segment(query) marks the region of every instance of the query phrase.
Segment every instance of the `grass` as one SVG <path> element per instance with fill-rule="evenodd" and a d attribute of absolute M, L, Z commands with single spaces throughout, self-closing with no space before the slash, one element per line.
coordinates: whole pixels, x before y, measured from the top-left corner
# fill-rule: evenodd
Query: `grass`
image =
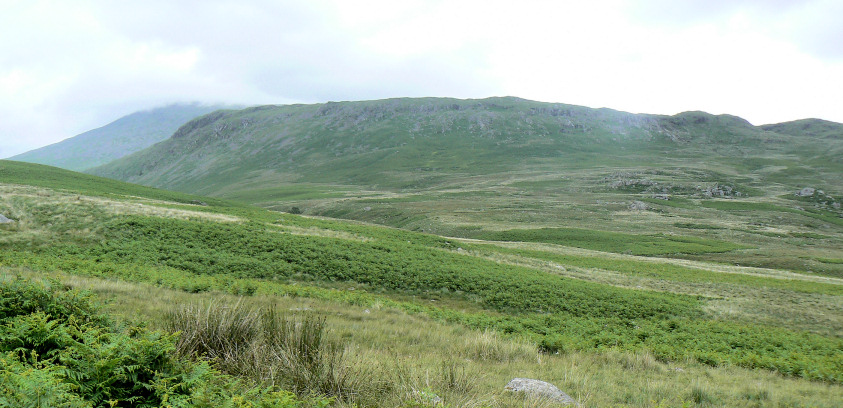
<path fill-rule="evenodd" d="M 273 308 L 295 314 L 310 313 L 324 316 L 327 338 L 344 344 L 349 364 L 362 363 L 371 368 L 369 380 L 374 383 L 391 385 L 371 392 L 380 399 L 378 406 L 409 406 L 413 403 L 423 404 L 431 394 L 440 397 L 450 406 L 488 407 L 539 406 L 506 393 L 503 386 L 514 377 L 538 378 L 553 383 L 587 407 L 626 406 L 636 407 L 677 406 L 693 403 L 693 393 L 695 388 L 717 398 L 717 404 L 724 406 L 751 407 L 762 405 L 776 406 L 835 407 L 842 392 L 840 386 L 785 377 L 763 370 L 749 370 L 732 366 L 713 368 L 693 361 L 663 362 L 646 352 L 587 352 L 573 351 L 557 354 L 539 354 L 535 344 L 519 337 L 442 322 L 382 305 L 353 305 L 303 297 L 256 296 L 243 298 L 219 292 L 189 293 L 144 284 L 60 274 L 61 281 L 73 287 L 89 289 L 105 301 L 107 309 L 120 317 L 149 319 L 151 324 L 165 326 L 167 314 L 181 309 L 182 305 L 239 305 L 250 310 Z M 459 383 L 469 381 L 473 386 L 466 391 L 459 391 L 460 387 L 448 388 L 447 362 L 452 363 Z M 17 273 L 33 277 L 44 276 L 33 271 L 4 269 L 4 273 Z"/>
<path fill-rule="evenodd" d="M 693 389 L 677 383 L 675 367 L 694 372 L 682 384 L 694 379 L 715 404 L 747 406 L 746 388 L 702 379 L 704 375 L 736 375 L 774 387 L 790 387 L 785 395 L 767 394 L 770 400 L 787 405 L 800 387 L 814 387 L 819 407 L 839 390 L 840 374 L 839 283 L 833 278 L 781 270 L 764 270 L 651 256 L 647 258 L 537 243 L 472 242 L 364 224 L 280 214 L 247 207 L 186 205 L 142 196 L 127 198 L 92 195 L 5 184 L 0 209 L 18 222 L 0 227 L 0 266 L 5 272 L 37 276 L 52 275 L 98 287 L 117 313 L 139 313 L 164 328 L 167 315 L 182 313 L 180 322 L 202 321 L 202 313 L 224 313 L 208 321 L 250 324 L 248 340 L 239 341 L 230 370 L 249 366 L 242 361 L 272 354 L 262 327 L 269 323 L 291 334 L 308 324 L 289 308 L 319 309 L 324 320 L 320 331 L 325 350 L 336 347 L 323 361 L 346 357 L 352 379 L 365 378 L 372 384 L 302 388 L 287 376 L 279 376 L 276 383 L 302 394 L 312 391 L 337 397 L 335 404 L 371 404 L 365 401 L 390 401 L 389 406 L 429 402 L 435 394 L 454 406 L 517 406 L 526 402 L 499 390 L 509 379 L 529 372 L 558 385 L 586 404 L 648 406 L 693 404 Z M 338 365 L 329 363 L 303 382 L 337 384 L 350 375 L 329 376 Z M 690 244 L 727 245 L 729 241 L 712 238 L 670 241 L 667 236 L 653 235 L 679 247 Z M 590 388 L 589 381 L 604 368 L 612 372 L 598 388 Z M 611 243 L 613 251 L 641 234 L 623 233 Z M 640 375 L 656 384 L 643 393 L 634 390 L 648 385 L 622 378 Z M 243 372 L 238 375 L 272 383 L 272 375 Z M 571 366 L 566 372 L 553 371 L 544 361 Z M 283 366 L 264 365 L 273 373 L 284 372 Z M 723 234 L 721 230 L 702 229 L 702 234 Z M 801 236 L 793 240 L 834 241 Z M 609 397 L 594 397 L 591 392 L 609 392 Z M 430 327 L 442 328 L 442 335 L 431 332 Z M 651 217 L 647 211 L 630 216 Z M 564 372 L 578 373 L 579 377 L 566 377 Z M 822 235 L 837 236 L 833 229 Z"/>
<path fill-rule="evenodd" d="M 833 212 L 816 209 L 802 210 L 769 203 L 730 201 L 708 201 L 701 204 L 705 207 L 728 211 L 771 211 L 797 214 L 839 226 L 843 226 L 843 218 Z"/>
<path fill-rule="evenodd" d="M 0 164 L 0 179 L 3 183 L 25 185 L 45 188 L 91 196 L 122 198 L 143 197 L 147 199 L 167 201 L 182 204 L 203 204 L 221 207 L 242 207 L 242 205 L 216 199 L 169 191 L 86 175 L 49 166 L 36 164 L 2 160 Z"/>
<path fill-rule="evenodd" d="M 296 315 L 276 308 L 258 309 L 247 308 L 242 302 L 231 304 L 187 304 L 166 314 L 164 320 L 166 330 L 180 333 L 176 346 L 177 353 L 187 357 L 197 356 L 211 360 L 217 368 L 230 375 L 251 378 L 261 384 L 290 390 L 302 397 L 316 394 L 351 402 L 359 395 L 366 379 L 361 373 L 362 369 L 349 366 L 340 344 L 329 342 L 325 337 L 325 317 L 307 313 Z"/>
<path fill-rule="evenodd" d="M 608 240 L 601 250 L 621 253 L 650 251 L 675 258 L 697 258 L 732 264 L 778 268 L 843 277 L 843 266 L 804 260 L 806 246 L 814 253 L 810 257 L 840 258 L 841 212 L 812 198 L 792 201 L 793 193 L 808 185 L 839 197 L 840 139 L 825 137 L 836 130 L 835 123 L 803 128 L 790 123 L 763 129 L 733 117 L 693 112 L 670 116 L 639 115 L 560 104 L 548 104 L 513 98 L 474 100 L 423 98 L 269 107 L 226 112 L 189 124 L 178 136 L 145 153 L 97 170 L 98 174 L 187 192 L 243 201 L 281 211 L 300 209 L 304 214 L 337 217 L 450 236 L 470 237 L 510 230 L 535 229 L 573 229 L 628 234 L 656 243 L 630 248 L 629 239 Z M 666 236 L 722 242 L 753 250 L 705 252 L 707 246 L 680 245 Z M 647 203 L 647 211 L 629 210 L 634 200 Z M 729 190 L 724 198 L 717 193 L 718 188 Z M 813 233 L 831 237 L 820 239 L 805 234 Z"/>
<path fill-rule="evenodd" d="M 636 255 L 696 254 L 726 252 L 747 247 L 728 242 L 685 236 L 655 235 L 638 235 L 623 233 L 572 228 L 543 228 L 541 229 L 521 229 L 479 234 L 476 238 L 495 241 L 541 242 L 611 252 L 626 253 Z"/>
<path fill-rule="evenodd" d="M 176 406 L 180 407 L 241 406 L 237 402 L 248 399 L 260 407 L 293 407 L 313 403 L 325 405 L 321 397 L 298 400 L 277 388 L 264 386 L 257 382 L 247 384 L 213 370 L 206 363 L 178 357 L 174 352 L 175 335 L 150 330 L 142 325 L 130 325 L 115 323 L 97 307 L 90 295 L 84 292 L 64 290 L 57 281 L 28 280 L 17 277 L 9 279 L 4 275 L 0 281 L 0 371 L 0 404 L 4 406 L 36 407 L 49 406 L 79 407 L 134 406 Z"/>

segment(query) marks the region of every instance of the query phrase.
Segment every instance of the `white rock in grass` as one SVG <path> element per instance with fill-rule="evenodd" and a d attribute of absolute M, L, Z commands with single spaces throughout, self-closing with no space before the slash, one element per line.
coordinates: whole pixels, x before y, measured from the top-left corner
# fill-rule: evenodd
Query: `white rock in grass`
<path fill-rule="evenodd" d="M 571 397 L 557 388 L 557 387 L 549 383 L 539 380 L 523 378 L 515 378 L 506 385 L 506 389 L 513 392 L 522 392 L 529 397 L 545 399 L 551 401 L 556 402 L 562 405 L 573 405 L 578 406 L 577 402 Z"/>
<path fill-rule="evenodd" d="M 13 222 L 15 221 L 8 218 L 1 214 L 0 215 L 0 224 L 14 223 Z"/>

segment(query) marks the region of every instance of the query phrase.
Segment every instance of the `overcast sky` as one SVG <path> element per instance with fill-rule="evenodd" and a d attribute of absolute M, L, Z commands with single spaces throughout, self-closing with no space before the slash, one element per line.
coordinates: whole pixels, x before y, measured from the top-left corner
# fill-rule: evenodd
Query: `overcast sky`
<path fill-rule="evenodd" d="M 511 95 L 535 100 L 611 108 L 632 112 L 671 114 L 689 110 L 736 114 L 757 125 L 811 117 L 843 122 L 843 0 L 818 0 L 484 1 L 337 1 L 215 0 L 74 1 L 0 0 L 0 157 L 6 157 L 70 137 L 133 112 L 176 102 L 275 104 L 431 96 L 470 98 Z"/>

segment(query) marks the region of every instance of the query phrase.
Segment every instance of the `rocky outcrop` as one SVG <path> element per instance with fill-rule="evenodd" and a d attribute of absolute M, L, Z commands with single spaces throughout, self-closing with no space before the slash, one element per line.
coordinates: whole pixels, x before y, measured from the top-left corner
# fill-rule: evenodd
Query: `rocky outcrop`
<path fill-rule="evenodd" d="M 578 406 L 578 402 L 552 384 L 539 380 L 524 378 L 515 378 L 506 385 L 505 389 L 514 392 L 524 393 L 527 397 L 543 399 L 557 403 L 561 405 L 573 405 Z"/>
<path fill-rule="evenodd" d="M 717 185 L 706 187 L 702 187 L 698 186 L 697 190 L 701 191 L 702 196 L 705 198 L 722 197 L 726 198 L 733 197 L 741 197 L 742 193 L 735 190 L 735 188 L 729 185 L 725 185 L 715 184 Z"/>
<path fill-rule="evenodd" d="M 0 224 L 6 224 L 15 222 L 15 221 L 8 218 L 2 214 L 0 214 Z"/>

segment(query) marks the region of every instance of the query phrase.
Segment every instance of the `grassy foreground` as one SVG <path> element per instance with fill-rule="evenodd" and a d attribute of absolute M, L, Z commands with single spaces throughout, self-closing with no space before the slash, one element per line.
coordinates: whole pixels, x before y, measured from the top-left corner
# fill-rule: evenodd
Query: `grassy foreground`
<path fill-rule="evenodd" d="M 586 405 L 592 406 L 833 406 L 840 396 L 843 367 L 840 279 L 769 269 L 738 267 L 672 259 L 613 254 L 549 244 L 466 241 L 366 225 L 285 215 L 221 202 L 200 205 L 175 197 L 169 200 L 158 189 L 154 197 L 144 197 L 144 188 L 122 185 L 123 195 L 108 195 L 101 189 L 85 195 L 85 184 L 97 181 L 92 176 L 75 185 L 73 175 L 65 174 L 68 191 L 17 184 L 0 184 L 0 212 L 17 221 L 0 227 L 0 267 L 5 275 L 54 276 L 73 286 L 94 288 L 118 315 L 141 316 L 154 327 L 186 333 L 189 327 L 173 325 L 173 315 L 238 307 L 257 324 L 239 344 L 251 345 L 229 363 L 214 358 L 214 366 L 260 386 L 280 386 L 306 398 L 311 392 L 336 398 L 334 404 L 368 406 L 430 405 L 435 394 L 453 406 L 522 406 L 526 404 L 500 389 L 511 377 L 526 376 L 551 381 Z M 274 350 L 272 356 L 287 356 L 284 345 L 267 342 L 266 327 L 283 327 L 291 321 L 305 333 L 324 333 L 327 366 L 309 366 L 323 388 L 302 387 L 280 367 L 270 372 L 244 372 L 241 358 L 264 358 L 253 350 Z M 318 310 L 320 314 L 297 320 L 302 309 Z M 192 349 L 200 355 L 211 356 L 214 349 Z M 185 359 L 192 355 L 189 349 L 180 351 Z"/>
<path fill-rule="evenodd" d="M 503 387 L 512 377 L 540 378 L 555 384 L 578 400 L 584 406 L 607 407 L 615 406 L 662 407 L 676 406 L 793 407 L 834 407 L 841 396 L 841 386 L 784 377 L 771 372 L 728 366 L 715 368 L 693 361 L 661 362 L 648 352 L 620 352 L 608 350 L 600 352 L 539 353 L 535 344 L 518 337 L 437 321 L 425 316 L 379 305 L 366 306 L 309 298 L 286 296 L 261 296 L 241 297 L 219 292 L 190 293 L 146 284 L 62 274 L 48 274 L 67 286 L 90 291 L 104 301 L 106 310 L 123 319 L 149 321 L 152 328 L 168 328 L 167 315 L 189 306 L 225 305 L 279 310 L 294 316 L 311 313 L 326 318 L 327 338 L 343 345 L 346 364 L 357 372 L 370 387 L 359 387 L 359 401 L 377 397 L 376 406 L 427 406 L 424 391 L 443 397 L 449 406 L 488 407 L 553 406 L 516 397 L 504 391 Z M 21 276 L 27 279 L 43 279 L 46 274 L 24 269 L 3 268 L 2 277 Z M 346 402 L 336 401 L 336 406 L 348 406 Z"/>

